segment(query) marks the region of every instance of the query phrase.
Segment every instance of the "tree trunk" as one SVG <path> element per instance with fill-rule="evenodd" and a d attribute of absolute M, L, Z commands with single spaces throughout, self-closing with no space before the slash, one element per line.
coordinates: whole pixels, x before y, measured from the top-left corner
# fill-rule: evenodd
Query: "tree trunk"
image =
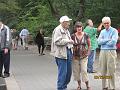
<path fill-rule="evenodd" d="M 84 18 L 85 6 L 85 0 L 80 0 L 80 6 L 77 17 L 77 21 L 79 21 L 83 18 Z"/>
<path fill-rule="evenodd" d="M 51 10 L 52 15 L 56 18 L 58 19 L 59 17 L 59 13 L 57 9 L 58 8 L 55 8 L 50 0 L 48 0 L 49 5 Z"/>

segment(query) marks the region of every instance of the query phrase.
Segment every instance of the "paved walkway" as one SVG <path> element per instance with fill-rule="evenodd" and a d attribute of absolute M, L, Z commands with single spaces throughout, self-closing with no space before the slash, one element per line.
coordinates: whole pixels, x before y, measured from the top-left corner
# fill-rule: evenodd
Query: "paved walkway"
<path fill-rule="evenodd" d="M 21 47 L 16 51 L 11 51 L 11 73 L 12 73 L 11 77 L 5 79 L 6 81 L 8 90 L 56 90 L 57 71 L 57 67 L 54 61 L 54 58 L 49 55 L 49 51 L 45 51 L 46 55 L 42 56 L 38 56 L 37 49 L 37 47 L 35 46 L 30 46 L 29 50 L 27 51 L 23 50 Z M 91 85 L 93 90 L 102 90 L 101 85 L 101 80 L 95 79 L 94 78 L 95 75 L 99 75 L 99 73 L 94 73 L 96 74 L 89 74 L 90 82 Z M 119 73 L 120 67 L 120 59 L 118 63 L 117 61 L 117 71 L 116 86 L 116 90 L 120 90 L 120 72 Z M 74 80 L 72 75 L 70 84 L 68 86 L 68 90 L 76 90 L 77 84 Z M 95 68 L 97 71 L 98 67 L 98 60 L 96 60 L 95 64 Z M 83 82 L 82 84 L 82 90 L 85 90 L 86 88 Z"/>

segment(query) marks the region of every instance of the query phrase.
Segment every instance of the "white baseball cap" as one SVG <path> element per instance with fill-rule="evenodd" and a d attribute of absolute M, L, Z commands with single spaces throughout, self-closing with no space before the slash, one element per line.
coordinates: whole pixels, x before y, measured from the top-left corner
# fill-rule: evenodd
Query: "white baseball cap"
<path fill-rule="evenodd" d="M 59 21 L 60 21 L 60 23 L 64 22 L 65 21 L 69 21 L 73 19 L 71 19 L 67 16 L 62 16 Z"/>

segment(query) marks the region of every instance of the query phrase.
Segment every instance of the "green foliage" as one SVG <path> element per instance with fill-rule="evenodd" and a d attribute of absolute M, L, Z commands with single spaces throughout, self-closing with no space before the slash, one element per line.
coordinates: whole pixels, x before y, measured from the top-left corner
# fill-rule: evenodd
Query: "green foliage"
<path fill-rule="evenodd" d="M 1 0 L 0 3 L 0 18 L 2 18 L 3 22 L 9 26 L 11 28 L 15 27 L 15 25 L 17 22 L 17 15 L 18 17 L 17 12 L 19 9 L 19 8 L 15 0 Z"/>
<path fill-rule="evenodd" d="M 117 27 L 120 25 L 119 21 L 120 19 L 119 17 L 120 13 L 119 11 L 120 7 L 119 5 L 120 1 L 118 0 L 89 0 L 87 1 L 91 1 L 86 3 L 85 17 L 87 18 L 91 18 L 94 22 L 98 24 L 98 22 L 99 24 L 104 16 L 109 16 L 111 18 L 112 22 L 112 26 Z"/>
<path fill-rule="evenodd" d="M 51 34 L 51 33 L 54 28 L 53 26 L 57 25 L 56 24 L 54 17 L 51 15 L 51 13 L 46 5 L 42 6 L 44 5 L 39 4 L 36 6 L 30 7 L 27 12 L 26 9 L 24 13 L 20 18 L 20 20 L 18 25 L 18 29 L 21 30 L 23 26 L 24 27 L 28 28 L 28 29 L 34 36 L 38 30 L 41 29 L 45 30 L 45 34 L 46 36 Z"/>
<path fill-rule="evenodd" d="M 53 30 L 59 23 L 59 18 L 63 15 L 68 15 L 71 19 L 72 17 L 72 22 L 79 20 L 83 22 L 88 18 L 92 19 L 97 26 L 101 21 L 102 17 L 107 16 L 111 17 L 112 22 L 112 26 L 119 27 L 120 25 L 120 17 L 119 19 L 120 11 L 119 13 L 120 5 L 119 7 L 120 0 L 1 0 L 0 3 L 0 18 L 4 19 L 4 23 L 8 25 L 11 28 L 15 28 L 20 31 L 23 27 L 25 27 L 29 30 L 31 34 L 35 35 L 38 30 L 42 28 L 44 30 L 45 34 L 45 36 L 51 36 L 51 34 Z M 73 26 L 73 23 L 72 24 Z"/>

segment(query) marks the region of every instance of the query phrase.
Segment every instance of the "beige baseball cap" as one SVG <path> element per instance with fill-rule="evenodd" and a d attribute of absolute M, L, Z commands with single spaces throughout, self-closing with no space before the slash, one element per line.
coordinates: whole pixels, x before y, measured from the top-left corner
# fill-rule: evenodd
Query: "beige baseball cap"
<path fill-rule="evenodd" d="M 60 21 L 60 23 L 64 22 L 65 21 L 69 21 L 73 19 L 71 19 L 67 16 L 62 16 L 59 21 Z"/>

